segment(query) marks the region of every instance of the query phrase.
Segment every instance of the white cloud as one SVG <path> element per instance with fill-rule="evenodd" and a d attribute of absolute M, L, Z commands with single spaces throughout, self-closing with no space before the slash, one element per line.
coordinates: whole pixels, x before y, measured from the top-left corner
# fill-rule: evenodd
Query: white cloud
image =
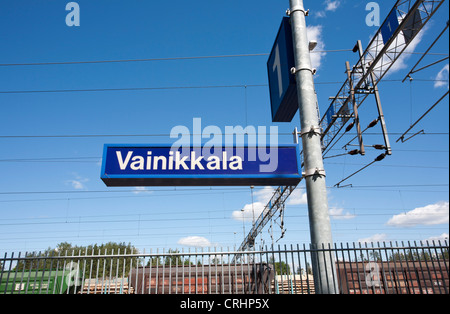
<path fill-rule="evenodd" d="M 387 240 L 387 235 L 383 233 L 384 234 L 376 234 L 371 236 L 367 238 L 363 238 L 358 240 L 359 243 L 370 243 L 374 242 L 374 243 L 378 242 L 382 242 Z"/>
<path fill-rule="evenodd" d="M 318 44 L 314 51 L 311 54 L 311 63 L 313 68 L 319 69 L 326 54 L 327 53 L 323 52 L 325 50 L 325 46 L 323 38 L 323 27 L 322 25 L 319 25 L 315 26 L 308 26 L 307 29 L 307 34 L 309 41 L 315 40 Z"/>
<path fill-rule="evenodd" d="M 74 173 L 75 179 L 66 181 L 66 184 L 70 184 L 73 188 L 77 190 L 81 190 L 86 189 L 85 183 L 89 181 L 89 179 L 85 178 L 82 177 L 75 173 L 75 175 Z"/>
<path fill-rule="evenodd" d="M 424 37 L 424 36 L 427 31 L 427 27 L 424 27 L 411 42 L 405 50 L 404 52 L 397 60 L 393 65 L 389 71 L 389 75 L 400 70 L 402 70 L 408 67 L 407 62 L 407 60 L 411 57 L 413 52 L 415 52 L 415 51 L 417 47 L 421 42 Z M 402 32 L 398 36 L 398 40 L 397 44 L 400 45 L 405 44 L 405 39 Z"/>
<path fill-rule="evenodd" d="M 261 189 L 254 192 L 254 200 L 253 207 L 251 203 L 246 205 L 240 210 L 233 211 L 232 215 L 232 219 L 239 221 L 247 221 L 245 222 L 253 221 L 253 215 L 256 221 L 272 197 L 275 191 L 275 188 L 270 186 L 266 186 Z"/>
<path fill-rule="evenodd" d="M 339 0 L 324 0 L 326 1 L 322 4 L 325 6 L 325 9 L 321 11 L 317 11 L 315 15 L 316 17 L 321 18 L 326 17 L 326 12 L 334 12 L 340 7 L 341 3 L 341 1 Z"/>
<path fill-rule="evenodd" d="M 259 217 L 274 194 L 276 189 L 270 186 L 266 186 L 266 187 L 254 192 L 254 200 L 253 207 L 251 203 L 244 206 L 241 210 L 237 210 L 232 212 L 232 219 L 239 221 L 252 222 L 254 216 L 255 222 Z M 298 188 L 292 192 L 286 203 L 288 205 L 296 205 L 307 204 L 307 194 L 302 189 Z"/>
<path fill-rule="evenodd" d="M 254 198 L 259 202 L 264 203 L 268 203 L 272 197 L 276 189 L 270 186 L 266 186 L 266 187 L 254 192 Z"/>
<path fill-rule="evenodd" d="M 318 18 L 322 18 L 326 17 L 326 15 L 325 11 L 317 11 L 315 14 L 316 17 Z"/>
<path fill-rule="evenodd" d="M 212 246 L 211 242 L 207 239 L 203 237 L 197 236 L 188 236 L 190 237 L 181 238 L 177 243 L 180 245 L 194 247 L 208 247 Z"/>
<path fill-rule="evenodd" d="M 67 182 L 71 183 L 72 187 L 75 189 L 76 189 L 80 190 L 85 188 L 84 184 L 80 181 L 76 180 L 70 180 Z"/>
<path fill-rule="evenodd" d="M 334 1 L 330 0 L 326 0 L 325 2 L 326 6 L 325 11 L 330 11 L 334 12 L 335 11 L 339 8 L 340 4 L 340 1 L 338 0 Z"/>
<path fill-rule="evenodd" d="M 444 66 L 444 67 L 437 75 L 435 79 L 436 79 L 436 81 L 434 85 L 435 88 L 438 88 L 447 86 L 448 89 L 449 85 L 449 81 L 448 83 L 449 77 L 449 64 L 448 64 Z M 445 82 L 446 81 L 448 82 Z"/>
<path fill-rule="evenodd" d="M 349 213 L 351 212 L 345 212 L 344 214 L 344 209 L 335 207 L 333 207 L 329 209 L 330 217 L 337 220 L 345 220 L 352 219 L 356 217 L 356 215 Z"/>
<path fill-rule="evenodd" d="M 438 202 L 438 203 L 430 205 L 424 207 L 420 207 L 406 213 L 393 216 L 387 223 L 387 225 L 398 227 L 411 227 L 419 225 L 428 225 L 449 224 L 449 202 Z"/>
<path fill-rule="evenodd" d="M 430 243 L 433 243 L 431 242 L 435 241 L 435 243 L 439 243 L 440 240 L 442 242 L 440 243 L 445 243 L 446 240 L 448 244 L 449 235 L 448 233 L 444 233 L 439 236 L 431 237 L 427 239 L 424 240 L 427 241 Z"/>
<path fill-rule="evenodd" d="M 256 202 L 252 204 L 246 204 L 242 210 L 233 211 L 232 215 L 232 219 L 239 221 L 244 221 L 249 222 L 253 221 L 253 216 L 256 222 L 257 218 L 258 219 L 267 204 L 267 202 L 264 203 L 260 202 Z"/>
<path fill-rule="evenodd" d="M 305 192 L 303 192 L 303 190 L 299 188 L 293 191 L 293 192 L 290 196 L 287 201 L 287 205 L 302 205 L 307 204 L 307 193 Z"/>
<path fill-rule="evenodd" d="M 136 194 L 141 194 L 143 193 L 148 194 L 152 194 L 153 192 L 154 191 L 150 191 L 145 187 L 135 187 L 133 193 Z"/>

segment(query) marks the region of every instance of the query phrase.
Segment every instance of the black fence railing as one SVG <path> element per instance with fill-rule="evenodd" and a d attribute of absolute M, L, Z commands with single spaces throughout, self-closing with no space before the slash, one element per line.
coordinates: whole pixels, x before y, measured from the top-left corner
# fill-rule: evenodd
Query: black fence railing
<path fill-rule="evenodd" d="M 0 294 L 313 294 L 322 292 L 321 282 L 315 282 L 311 257 L 330 253 L 334 262 L 335 271 L 330 284 L 336 284 L 340 294 L 449 294 L 449 248 L 447 242 L 391 243 L 372 244 L 337 244 L 332 247 L 315 248 L 304 245 L 294 245 L 272 248 L 265 247 L 259 250 L 243 252 L 213 248 L 208 250 L 173 251 L 160 253 L 92 252 L 83 251 L 5 254 L 0 260 Z"/>

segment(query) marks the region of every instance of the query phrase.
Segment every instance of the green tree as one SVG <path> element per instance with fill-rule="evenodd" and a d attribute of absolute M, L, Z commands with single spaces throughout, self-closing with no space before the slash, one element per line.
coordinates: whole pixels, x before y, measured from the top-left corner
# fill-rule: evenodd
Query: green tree
<path fill-rule="evenodd" d="M 19 271 L 42 270 L 62 270 L 73 266 L 75 262 L 81 272 L 80 277 L 84 275 L 84 278 L 121 277 L 127 277 L 131 269 L 140 265 L 141 261 L 135 257 L 127 257 L 121 258 L 116 255 L 120 255 L 139 254 L 138 250 L 130 244 L 110 242 L 99 245 L 96 244 L 85 247 L 81 246 L 75 246 L 66 242 L 61 242 L 54 249 L 50 248 L 43 252 L 38 252 L 28 253 L 25 259 L 18 262 L 15 269 Z"/>
<path fill-rule="evenodd" d="M 312 275 L 312 269 L 310 264 L 308 262 L 306 265 L 306 269 L 305 273 L 308 274 Z M 302 271 L 304 271 L 304 268 L 301 268 L 299 265 L 297 268 L 297 274 L 302 274 Z"/>
<path fill-rule="evenodd" d="M 443 252 L 441 253 L 443 254 L 439 254 L 439 258 L 442 259 L 448 260 L 449 258 L 449 251 L 448 249 Z"/>
<path fill-rule="evenodd" d="M 288 264 L 282 261 L 280 262 L 275 262 L 274 256 L 269 259 L 269 263 L 273 265 L 275 269 L 277 275 L 281 275 L 290 274 L 290 268 Z"/>
<path fill-rule="evenodd" d="M 146 264 L 146 267 L 151 266 L 162 266 L 162 265 L 175 267 L 176 265 L 180 266 L 185 265 L 194 265 L 190 260 L 189 258 L 183 258 L 182 255 L 174 255 L 175 254 L 179 254 L 180 252 L 181 251 L 170 249 L 169 249 L 166 256 L 164 256 L 163 260 L 159 257 L 151 257 Z"/>
<path fill-rule="evenodd" d="M 290 269 L 289 265 L 282 261 L 283 262 L 275 262 L 274 265 L 275 270 L 277 275 L 283 275 L 290 274 Z"/>
<path fill-rule="evenodd" d="M 183 263 L 183 261 L 180 255 L 176 255 L 168 256 L 171 254 L 176 254 L 181 253 L 177 250 L 175 250 L 169 249 L 167 253 L 168 254 L 164 259 L 164 264 L 167 265 L 173 265 L 171 266 L 182 265 Z"/>
<path fill-rule="evenodd" d="M 153 266 L 158 266 L 162 264 L 161 262 L 161 258 L 159 257 L 154 257 L 150 258 L 146 265 L 146 267 Z"/>

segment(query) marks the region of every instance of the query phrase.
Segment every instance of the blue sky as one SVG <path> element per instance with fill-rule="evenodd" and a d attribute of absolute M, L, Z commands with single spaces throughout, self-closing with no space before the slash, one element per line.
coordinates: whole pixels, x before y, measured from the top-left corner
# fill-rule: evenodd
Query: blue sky
<path fill-rule="evenodd" d="M 192 128 L 193 118 L 201 118 L 203 126 L 278 126 L 280 143 L 292 144 L 292 130 L 299 125 L 298 112 L 291 123 L 272 123 L 266 65 L 281 19 L 289 5 L 288 1 L 251 0 L 207 1 L 80 0 L 80 26 L 68 27 L 65 21 L 67 0 L 17 0 L 0 2 L 0 108 L 0 251 L 30 251 L 46 249 L 64 241 L 78 246 L 113 241 L 131 243 L 142 250 L 215 246 L 238 246 L 251 227 L 250 215 L 242 222 L 241 209 L 251 212 L 252 197 L 250 187 L 158 188 L 107 188 L 100 179 L 101 157 L 104 143 L 168 143 L 171 129 L 179 124 Z M 426 132 L 404 143 L 396 143 L 397 138 L 448 90 L 448 62 L 443 62 L 415 74 L 412 81 L 400 82 L 422 55 L 408 53 L 378 86 L 394 154 L 346 181 L 354 187 L 336 189 L 334 185 L 373 160 L 381 152 L 369 150 L 366 156 L 346 156 L 327 159 L 325 164 L 334 242 L 383 241 L 416 241 L 448 238 L 448 176 L 449 154 L 448 96 L 412 130 Z M 318 70 L 315 78 L 320 110 L 323 114 L 345 80 L 345 60 L 355 65 L 358 56 L 350 51 L 359 38 L 365 47 L 378 28 L 366 25 L 366 1 L 305 0 L 305 7 L 311 10 L 307 20 L 309 35 L 320 43 L 311 57 Z M 286 236 L 276 244 L 309 243 L 308 213 L 302 182 L 295 193 L 288 201 L 285 216 Z M 409 52 L 424 52 L 448 22 L 448 2 L 446 0 Z M 141 62 L 41 65 L 14 65 L 10 64 L 112 60 L 131 60 L 152 58 L 179 58 Z M 448 56 L 448 32 L 421 63 L 425 65 Z M 275 187 L 256 187 L 252 198 L 256 211 L 265 204 Z M 375 102 L 370 98 L 360 110 L 363 127 L 375 118 Z M 367 144 L 381 144 L 380 128 L 364 136 Z M 387 15 L 396 1 L 380 0 L 381 20 Z M 91 89 L 127 89 L 131 88 L 156 88 L 148 90 L 84 91 Z M 334 147 L 333 154 L 344 153 L 345 138 Z M 266 226 L 262 234 L 265 245 L 273 242 Z M 181 59 L 187 57 L 249 55 L 240 57 Z M 274 242 L 280 237 L 280 228 L 274 223 Z M 54 92 L 12 93 L 6 91 L 50 91 Z M 79 90 L 75 92 L 55 92 L 59 90 Z"/>

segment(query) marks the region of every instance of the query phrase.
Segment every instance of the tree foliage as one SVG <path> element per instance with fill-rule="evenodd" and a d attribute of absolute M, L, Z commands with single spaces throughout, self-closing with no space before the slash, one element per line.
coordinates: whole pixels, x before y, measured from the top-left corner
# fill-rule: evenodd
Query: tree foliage
<path fill-rule="evenodd" d="M 409 261 L 414 262 L 419 261 L 424 262 L 436 260 L 448 260 L 449 256 L 448 250 L 444 250 L 440 252 L 437 252 L 430 249 L 425 249 L 421 250 L 415 249 L 405 249 L 401 251 L 389 252 L 387 251 L 382 253 L 378 251 L 372 250 L 360 254 L 359 260 L 364 262 L 373 261 L 379 262 L 384 261 L 396 262 L 405 261 Z"/>
<path fill-rule="evenodd" d="M 278 262 L 275 261 L 274 257 L 272 257 L 269 259 L 269 263 L 273 265 L 275 269 L 276 275 L 283 275 L 290 274 L 290 266 L 285 262 L 284 261 Z"/>
<path fill-rule="evenodd" d="M 154 257 L 150 258 L 146 265 L 146 267 L 151 266 L 162 266 L 162 265 L 175 267 L 176 266 L 189 265 L 193 265 L 189 258 L 184 258 L 180 255 L 173 255 L 181 252 L 177 250 L 168 249 L 167 256 L 165 256 L 163 260 L 159 257 Z"/>
<path fill-rule="evenodd" d="M 128 256 L 131 254 L 139 254 L 138 250 L 130 244 L 110 242 L 100 245 L 96 244 L 87 246 L 72 246 L 72 244 L 63 241 L 54 248 L 50 248 L 42 252 L 27 253 L 25 259 L 19 261 L 16 266 L 17 271 L 46 270 L 61 270 L 65 269 L 72 270 L 77 266 L 80 273 L 80 277 L 89 278 L 104 278 L 128 276 L 131 269 L 140 265 L 140 260 L 136 257 Z M 126 255 L 128 257 L 120 258 L 120 255 Z"/>

